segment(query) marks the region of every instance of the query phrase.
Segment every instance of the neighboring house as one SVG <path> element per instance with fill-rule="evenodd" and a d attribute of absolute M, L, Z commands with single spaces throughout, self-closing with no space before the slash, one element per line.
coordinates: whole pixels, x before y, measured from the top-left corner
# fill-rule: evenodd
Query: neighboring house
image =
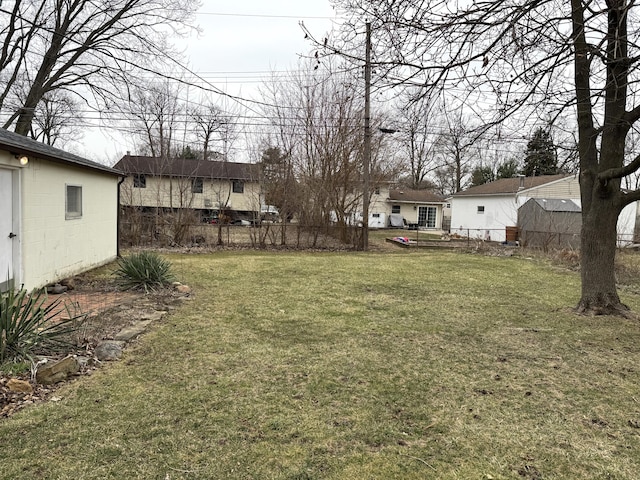
<path fill-rule="evenodd" d="M 438 230 L 442 229 L 443 219 L 443 213 L 447 203 L 444 198 L 432 192 L 425 190 L 395 189 L 391 189 L 388 194 L 387 205 L 390 214 L 401 214 L 408 225 L 416 226 L 420 228 Z"/>
<path fill-rule="evenodd" d="M 506 230 L 517 227 L 518 217 L 518 209 L 531 198 L 571 200 L 581 206 L 579 181 L 577 175 L 569 174 L 560 174 L 532 177 L 518 177 L 501 179 L 471 188 L 453 195 L 451 199 L 451 232 L 466 236 L 501 242 L 506 241 Z M 633 203 L 624 208 L 618 220 L 619 245 L 633 242 L 637 211 L 637 203 Z"/>
<path fill-rule="evenodd" d="M 555 199 L 531 198 L 518 209 L 518 226 L 521 245 L 529 247 L 540 247 L 544 249 L 553 248 L 580 248 L 580 236 L 582 220 L 581 215 L 581 209 L 577 202 L 567 199 Z"/>
<path fill-rule="evenodd" d="M 0 128 L 0 288 L 5 289 L 11 285 L 28 289 L 38 288 L 112 261 L 117 257 L 118 187 L 121 173 L 116 170 L 5 130 Z"/>
<path fill-rule="evenodd" d="M 388 203 L 389 191 L 388 183 L 375 188 L 370 198 L 369 213 L 369 228 L 386 228 L 388 225 L 388 221 L 390 210 Z"/>
<path fill-rule="evenodd" d="M 127 177 L 122 187 L 121 204 L 126 207 L 138 207 L 171 211 L 187 209 L 193 211 L 204 218 L 222 211 L 234 219 L 255 219 L 260 213 L 260 193 L 259 176 L 255 165 L 222 161 L 212 161 L 185 159 L 162 159 L 157 157 L 125 155 L 114 167 L 126 173 Z"/>
<path fill-rule="evenodd" d="M 518 177 L 501 179 L 471 188 L 453 195 L 451 199 L 451 232 L 466 236 L 501 242 L 506 240 L 506 227 L 517 227 L 518 213 L 518 208 L 531 198 L 563 199 L 580 200 L 580 190 L 577 176 L 573 175 L 560 174 L 532 177 Z"/>

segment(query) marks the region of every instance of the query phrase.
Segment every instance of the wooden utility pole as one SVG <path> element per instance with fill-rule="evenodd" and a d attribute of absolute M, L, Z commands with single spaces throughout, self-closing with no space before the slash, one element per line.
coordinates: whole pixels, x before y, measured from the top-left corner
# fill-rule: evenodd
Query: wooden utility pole
<path fill-rule="evenodd" d="M 371 74 L 371 25 L 368 21 L 366 24 L 366 42 L 365 65 L 365 94 L 364 117 L 364 135 L 363 158 L 363 218 L 362 223 L 363 233 L 362 237 L 363 241 L 362 250 L 368 251 L 369 229 L 369 214 L 370 192 L 370 174 L 371 152 L 370 102 Z"/>

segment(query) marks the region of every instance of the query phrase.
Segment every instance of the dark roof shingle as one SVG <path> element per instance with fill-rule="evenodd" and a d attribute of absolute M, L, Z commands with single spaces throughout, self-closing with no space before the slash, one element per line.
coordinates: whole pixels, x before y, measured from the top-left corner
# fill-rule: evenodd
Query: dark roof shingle
<path fill-rule="evenodd" d="M 87 159 L 37 141 L 27 137 L 0 128 L 0 147 L 16 154 L 24 154 L 51 161 L 61 163 L 72 164 L 77 166 L 89 168 L 115 175 L 123 174 L 117 170 Z"/>
<path fill-rule="evenodd" d="M 401 202 L 426 203 L 444 203 L 444 198 L 430 191 L 426 190 L 396 189 L 389 190 L 389 200 Z"/>
<path fill-rule="evenodd" d="M 162 159 L 158 157 L 144 156 L 134 156 L 126 155 L 113 167 L 129 174 L 140 174 L 160 176 L 186 177 L 220 179 L 228 179 L 249 181 L 258 179 L 258 173 L 257 166 L 253 164 L 229 162 L 182 159 Z"/>

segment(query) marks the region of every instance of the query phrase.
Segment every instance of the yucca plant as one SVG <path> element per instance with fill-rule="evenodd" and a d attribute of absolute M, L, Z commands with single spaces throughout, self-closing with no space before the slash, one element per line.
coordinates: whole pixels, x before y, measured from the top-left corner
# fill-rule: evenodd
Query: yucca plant
<path fill-rule="evenodd" d="M 11 289 L 5 292 L 0 293 L 0 364 L 10 360 L 17 361 L 30 359 L 33 354 L 54 352 L 68 349 L 71 344 L 69 340 L 70 336 L 86 318 L 86 314 L 72 315 L 60 298 L 45 306 L 47 296 L 44 290 L 35 291 L 29 294 L 24 288 L 17 291 Z M 60 318 L 60 314 L 65 311 L 69 314 L 64 318 Z"/>
<path fill-rule="evenodd" d="M 118 267 L 114 273 L 119 278 L 124 289 L 144 289 L 146 292 L 169 285 L 175 278 L 171 270 L 171 263 L 163 259 L 156 252 L 140 252 L 118 260 Z"/>

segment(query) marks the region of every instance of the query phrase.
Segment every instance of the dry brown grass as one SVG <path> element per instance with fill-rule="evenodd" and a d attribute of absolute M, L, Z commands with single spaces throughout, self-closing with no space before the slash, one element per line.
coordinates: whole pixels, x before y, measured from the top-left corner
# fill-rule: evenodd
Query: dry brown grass
<path fill-rule="evenodd" d="M 122 478 L 201 479 L 219 478 L 330 479 L 360 478 L 385 479 L 556 479 L 601 478 L 635 479 L 640 468 L 640 324 L 626 319 L 575 316 L 571 310 L 580 295 L 578 274 L 539 259 L 402 250 L 394 255 L 380 254 L 218 252 L 211 255 L 171 256 L 178 276 L 195 288 L 195 298 L 142 339 L 123 361 L 59 391 L 60 401 L 28 409 L 0 424 L 2 478 Z M 635 292 L 622 290 L 623 301 L 638 311 L 640 299 Z"/>

